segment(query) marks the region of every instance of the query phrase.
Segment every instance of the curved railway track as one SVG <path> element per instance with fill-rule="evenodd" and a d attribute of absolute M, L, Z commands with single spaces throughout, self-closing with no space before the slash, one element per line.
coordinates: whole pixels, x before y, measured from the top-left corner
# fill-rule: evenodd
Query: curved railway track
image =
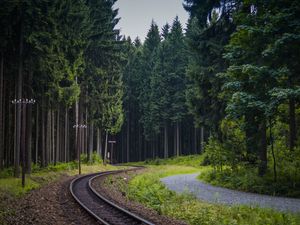
<path fill-rule="evenodd" d="M 70 191 L 75 200 L 79 203 L 79 205 L 85 209 L 89 214 L 102 224 L 107 225 L 154 225 L 154 224 L 140 217 L 117 205 L 106 198 L 99 193 L 91 186 L 92 180 L 102 176 L 106 176 L 119 173 L 124 172 L 124 170 L 119 170 L 117 171 L 112 171 L 86 175 L 75 179 L 71 182 L 70 187 Z M 137 169 L 129 169 L 128 171 Z"/>

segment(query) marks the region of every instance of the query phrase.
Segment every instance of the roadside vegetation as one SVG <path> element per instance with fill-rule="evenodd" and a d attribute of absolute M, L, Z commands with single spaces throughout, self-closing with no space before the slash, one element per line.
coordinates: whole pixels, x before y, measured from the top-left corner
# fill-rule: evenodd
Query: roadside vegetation
<path fill-rule="evenodd" d="M 292 150 L 286 146 L 286 137 L 281 134 L 285 129 L 284 124 L 279 123 L 273 128 L 271 137 L 272 141 L 271 145 L 268 147 L 266 169 L 264 174 L 259 174 L 259 161 L 251 161 L 255 156 L 247 153 L 246 146 L 247 141 L 244 134 L 236 122 L 228 121 L 222 121 L 221 131 L 225 136 L 221 142 L 217 138 L 211 137 L 205 147 L 205 159 L 202 165 L 211 165 L 212 169 L 206 172 L 200 174 L 199 179 L 203 180 L 214 185 L 249 192 L 279 196 L 294 197 L 300 197 L 300 175 L 299 171 L 300 165 L 300 147 L 294 147 Z"/>
<path fill-rule="evenodd" d="M 172 175 L 179 174 L 193 173 L 198 172 L 202 174 L 211 174 L 213 167 L 209 166 L 200 166 L 207 160 L 205 155 L 197 156 L 191 156 L 181 157 L 164 160 L 159 159 L 146 161 L 138 164 L 147 166 L 147 172 L 133 177 L 128 184 L 122 179 L 119 180 L 118 187 L 125 193 L 129 200 L 136 201 L 146 206 L 155 210 L 161 214 L 185 221 L 190 224 L 248 224 L 276 224 L 280 225 L 285 224 L 291 225 L 300 223 L 300 214 L 294 214 L 284 213 L 269 209 L 265 209 L 245 206 L 228 206 L 208 203 L 198 200 L 192 195 L 187 192 L 183 194 L 178 194 L 169 190 L 160 182 L 160 178 Z"/>
<path fill-rule="evenodd" d="M 25 187 L 23 189 L 22 187 L 20 178 L 15 178 L 13 175 L 13 168 L 8 168 L 0 172 L 0 199 L 3 200 L 3 196 L 17 197 L 21 197 L 30 191 L 33 190 L 57 180 L 63 176 L 73 176 L 78 174 L 78 169 L 77 164 L 74 160 L 73 162 L 63 163 L 51 164 L 47 167 L 42 168 L 34 164 L 32 166 L 32 174 L 28 175 L 27 176 Z M 90 173 L 103 171 L 108 170 L 113 170 L 116 168 L 110 165 L 104 166 L 102 163 L 101 159 L 95 152 L 88 162 L 86 155 L 82 155 L 81 158 L 83 163 L 82 166 L 82 174 L 86 174 Z"/>

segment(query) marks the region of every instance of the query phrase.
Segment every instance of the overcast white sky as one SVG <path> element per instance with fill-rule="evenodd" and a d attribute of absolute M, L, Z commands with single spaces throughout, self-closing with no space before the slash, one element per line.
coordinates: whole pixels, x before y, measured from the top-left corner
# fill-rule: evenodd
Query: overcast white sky
<path fill-rule="evenodd" d="M 117 24 L 117 28 L 121 29 L 121 34 L 124 35 L 129 36 L 134 40 L 138 36 L 143 42 L 150 26 L 152 19 L 156 22 L 160 29 L 167 22 L 171 25 L 174 18 L 178 15 L 179 19 L 185 29 L 188 18 L 188 13 L 184 9 L 182 5 L 183 0 L 118 0 L 116 4 L 115 3 L 115 8 L 119 8 L 119 16 L 121 19 L 118 25 Z"/>

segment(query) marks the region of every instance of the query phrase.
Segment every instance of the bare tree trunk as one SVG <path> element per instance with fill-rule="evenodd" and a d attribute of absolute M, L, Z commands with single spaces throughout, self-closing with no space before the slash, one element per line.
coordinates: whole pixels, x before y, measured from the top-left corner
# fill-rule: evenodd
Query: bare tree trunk
<path fill-rule="evenodd" d="M 204 147 L 204 126 L 201 126 L 201 146 L 200 150 L 201 148 L 201 153 L 203 153 Z"/>
<path fill-rule="evenodd" d="M 19 104 L 17 104 L 17 110 L 16 137 L 16 146 L 15 150 L 16 150 L 15 154 L 14 167 L 14 173 L 15 177 L 19 177 L 20 172 L 20 168 L 19 167 L 20 161 L 21 133 L 21 116 L 22 118 L 21 112 L 22 106 Z M 18 73 L 17 92 L 17 98 L 20 99 L 22 98 L 22 93 L 23 63 L 23 16 L 21 11 L 20 20 L 20 26 L 19 45 L 19 58 Z"/>
<path fill-rule="evenodd" d="M 102 136 L 100 128 L 97 128 L 97 153 L 102 159 Z"/>
<path fill-rule="evenodd" d="M 107 156 L 108 150 L 107 152 L 108 148 L 107 150 L 108 138 L 108 134 L 106 130 L 106 134 L 104 135 L 106 135 L 105 140 L 105 147 L 104 158 L 103 160 L 105 167 L 107 163 Z"/>
<path fill-rule="evenodd" d="M 197 154 L 197 129 L 195 126 L 194 131 L 194 154 Z"/>
<path fill-rule="evenodd" d="M 26 156 L 27 154 L 26 161 L 26 171 L 29 175 L 31 172 L 32 153 L 32 104 L 28 104 L 27 107 L 27 124 L 28 122 L 26 129 Z M 32 82 L 33 73 L 32 69 L 30 69 L 28 79 L 28 84 L 29 88 L 28 93 L 28 98 L 31 99 L 32 97 L 32 92 L 31 88 Z"/>
<path fill-rule="evenodd" d="M 65 112 L 65 131 L 64 136 L 65 134 L 64 139 L 64 161 L 67 162 L 67 154 L 68 138 L 68 108 L 66 105 Z"/>
<path fill-rule="evenodd" d="M 175 155 L 179 156 L 180 154 L 180 143 L 179 128 L 179 122 L 177 122 L 176 125 L 176 146 L 177 154 Z"/>
<path fill-rule="evenodd" d="M 35 162 L 37 165 L 38 161 L 38 157 L 39 143 L 39 108 L 37 104 L 36 119 L 36 138 L 35 142 L 36 140 L 35 145 Z"/>
<path fill-rule="evenodd" d="M 168 128 L 167 124 L 165 124 L 164 129 L 164 158 L 168 158 Z"/>
<path fill-rule="evenodd" d="M 177 154 L 177 144 L 175 143 L 177 143 L 176 139 L 177 135 L 176 126 L 175 125 L 173 126 L 174 132 L 173 146 L 174 150 L 174 156 L 178 155 Z"/>
<path fill-rule="evenodd" d="M 56 134 L 56 152 L 55 163 L 59 162 L 60 150 L 60 109 L 58 105 L 57 115 L 57 119 Z"/>
<path fill-rule="evenodd" d="M 91 159 L 91 155 L 93 151 L 94 133 L 94 125 L 92 121 L 91 122 L 89 128 L 89 142 L 88 157 L 89 162 Z"/>
<path fill-rule="evenodd" d="M 52 132 L 51 136 L 52 144 L 51 143 L 52 147 L 52 162 L 55 162 L 55 156 L 56 158 L 55 151 L 56 153 L 55 137 L 55 114 L 54 110 L 51 110 L 51 117 L 52 115 L 51 123 L 52 127 L 51 125 L 51 132 Z"/>
<path fill-rule="evenodd" d="M 272 120 L 271 117 L 269 121 L 270 126 L 269 130 L 270 132 L 269 136 L 270 134 L 271 149 L 273 160 L 273 165 L 274 181 L 276 184 L 277 180 L 277 167 L 275 154 L 274 149 L 274 142 L 272 128 L 273 128 L 272 121 Z"/>
<path fill-rule="evenodd" d="M 130 120 L 129 116 L 130 116 L 128 112 L 127 130 L 126 135 L 127 135 L 126 138 L 127 142 L 126 140 L 126 153 L 127 157 L 126 158 L 128 163 L 130 160 Z"/>
<path fill-rule="evenodd" d="M 3 52 L 1 52 L 0 67 L 0 170 L 3 169 L 4 165 L 4 140 L 3 136 L 4 132 L 3 133 L 4 128 L 3 121 L 3 113 L 4 109 L 3 104 L 3 84 L 4 63 L 4 57 Z"/>
<path fill-rule="evenodd" d="M 47 118 L 46 135 L 46 148 L 45 148 L 46 150 L 45 157 L 46 155 L 45 159 L 46 163 L 44 164 L 47 166 L 49 162 L 49 160 L 51 160 L 50 156 L 51 154 L 51 113 L 49 109 L 48 108 L 47 114 Z"/>
<path fill-rule="evenodd" d="M 42 107 L 42 147 L 41 152 L 42 152 L 41 156 L 42 154 L 41 161 L 41 166 L 44 167 L 47 165 L 47 161 L 46 142 L 45 144 L 46 140 L 46 134 L 45 130 L 46 124 L 45 125 L 46 121 L 46 115 L 45 110 L 43 105 Z M 44 100 L 43 103 L 44 105 Z"/>
<path fill-rule="evenodd" d="M 296 129 L 296 124 L 295 107 L 295 101 L 292 97 L 289 101 L 289 147 L 292 152 L 294 149 L 297 136 L 295 135 L 297 134 Z"/>
<path fill-rule="evenodd" d="M 23 112 L 22 124 L 21 141 L 21 153 L 22 171 L 22 187 L 25 187 L 25 182 L 26 164 L 26 104 L 23 104 L 22 110 Z"/>
<path fill-rule="evenodd" d="M 87 154 L 88 154 L 88 133 L 89 129 L 85 129 L 83 130 L 84 136 L 83 135 L 84 141 L 84 153 Z M 85 124 L 89 123 L 88 122 L 89 117 L 88 113 L 87 106 L 85 106 Z M 88 157 L 90 157 L 89 155 Z M 88 160 L 90 160 L 89 158 Z"/>
<path fill-rule="evenodd" d="M 76 100 L 75 107 L 75 124 L 78 125 L 79 123 L 79 104 L 78 100 Z M 77 139 L 78 139 L 78 129 L 75 129 L 75 143 L 79 143 Z M 78 83 L 77 79 L 78 79 L 76 75 L 76 84 Z M 77 148 L 75 144 L 75 153 L 77 150 Z"/>
<path fill-rule="evenodd" d="M 266 124 L 264 120 L 260 126 L 261 141 L 260 142 L 260 151 L 259 156 L 260 160 L 259 171 L 259 175 L 262 176 L 266 173 L 267 167 L 267 145 L 266 128 Z"/>
<path fill-rule="evenodd" d="M 82 133 L 80 129 L 81 128 L 76 128 L 76 130 L 78 130 L 77 134 L 78 132 L 77 141 L 78 141 L 77 144 L 77 151 L 78 165 L 78 170 L 80 175 L 81 173 L 81 156 L 80 158 L 81 152 L 81 133 Z"/>

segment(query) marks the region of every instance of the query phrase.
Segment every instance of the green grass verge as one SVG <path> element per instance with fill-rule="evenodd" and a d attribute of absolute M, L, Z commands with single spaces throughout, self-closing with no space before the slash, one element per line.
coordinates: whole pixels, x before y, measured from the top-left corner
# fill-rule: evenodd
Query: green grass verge
<path fill-rule="evenodd" d="M 48 167 L 40 169 L 34 168 L 32 174 L 26 176 L 26 181 L 24 189 L 21 184 L 21 179 L 19 178 L 12 177 L 12 172 L 11 168 L 1 172 L 0 177 L 0 199 L 3 194 L 8 195 L 12 197 L 20 197 L 32 190 L 38 188 L 42 186 L 50 183 L 50 182 L 58 180 L 62 175 L 67 175 L 72 176 L 78 174 L 77 164 L 73 162 L 69 163 L 60 163 L 56 165 L 49 165 Z M 115 167 L 109 165 L 105 166 L 101 164 L 82 164 L 82 174 L 84 174 L 102 171 L 115 169 Z"/>
<path fill-rule="evenodd" d="M 154 159 L 150 159 L 142 162 L 135 162 L 124 164 L 127 165 L 139 165 L 143 166 L 152 165 L 168 165 L 185 166 L 189 166 L 199 168 L 201 167 L 201 164 L 205 158 L 205 154 L 201 154 L 203 155 L 191 155 L 185 156 L 173 157 L 166 159 L 162 159 L 158 158 Z"/>
<path fill-rule="evenodd" d="M 208 174 L 212 167 L 200 167 L 203 156 L 190 156 L 163 160 L 156 160 L 140 163 L 140 165 L 147 165 L 148 169 L 146 173 L 136 176 L 130 181 L 128 186 L 121 184 L 123 180 L 119 179 L 119 186 L 129 199 L 139 202 L 146 206 L 155 210 L 161 214 L 182 220 L 192 225 L 209 224 L 226 224 L 235 225 L 233 224 L 250 225 L 295 225 L 300 224 L 300 215 L 280 212 L 270 209 L 266 209 L 244 206 L 228 206 L 208 203 L 200 201 L 190 194 L 186 193 L 182 194 L 178 194 L 168 189 L 160 182 L 160 178 L 172 175 L 199 172 Z M 181 166 L 176 165 L 178 162 Z"/>
<path fill-rule="evenodd" d="M 15 212 L 13 208 L 9 207 L 8 208 L 8 204 L 14 204 L 15 200 L 23 196 L 32 190 L 36 189 L 58 180 L 63 176 L 73 176 L 78 174 L 77 163 L 73 162 L 68 163 L 58 163 L 55 165 L 50 165 L 45 168 L 40 168 L 35 165 L 32 165 L 32 174 L 26 176 L 26 184 L 24 188 L 22 187 L 20 178 L 15 178 L 12 176 L 13 172 L 13 168 L 10 168 L 0 171 L 0 224 L 5 224 L 5 217 L 9 215 L 13 216 Z M 126 167 L 116 167 L 109 165 L 105 166 L 101 164 L 101 160 L 92 160 L 92 163 L 87 163 L 84 155 L 81 160 L 86 163 L 82 163 L 82 174 L 86 174 L 104 171 L 111 170 L 122 169 Z"/>

